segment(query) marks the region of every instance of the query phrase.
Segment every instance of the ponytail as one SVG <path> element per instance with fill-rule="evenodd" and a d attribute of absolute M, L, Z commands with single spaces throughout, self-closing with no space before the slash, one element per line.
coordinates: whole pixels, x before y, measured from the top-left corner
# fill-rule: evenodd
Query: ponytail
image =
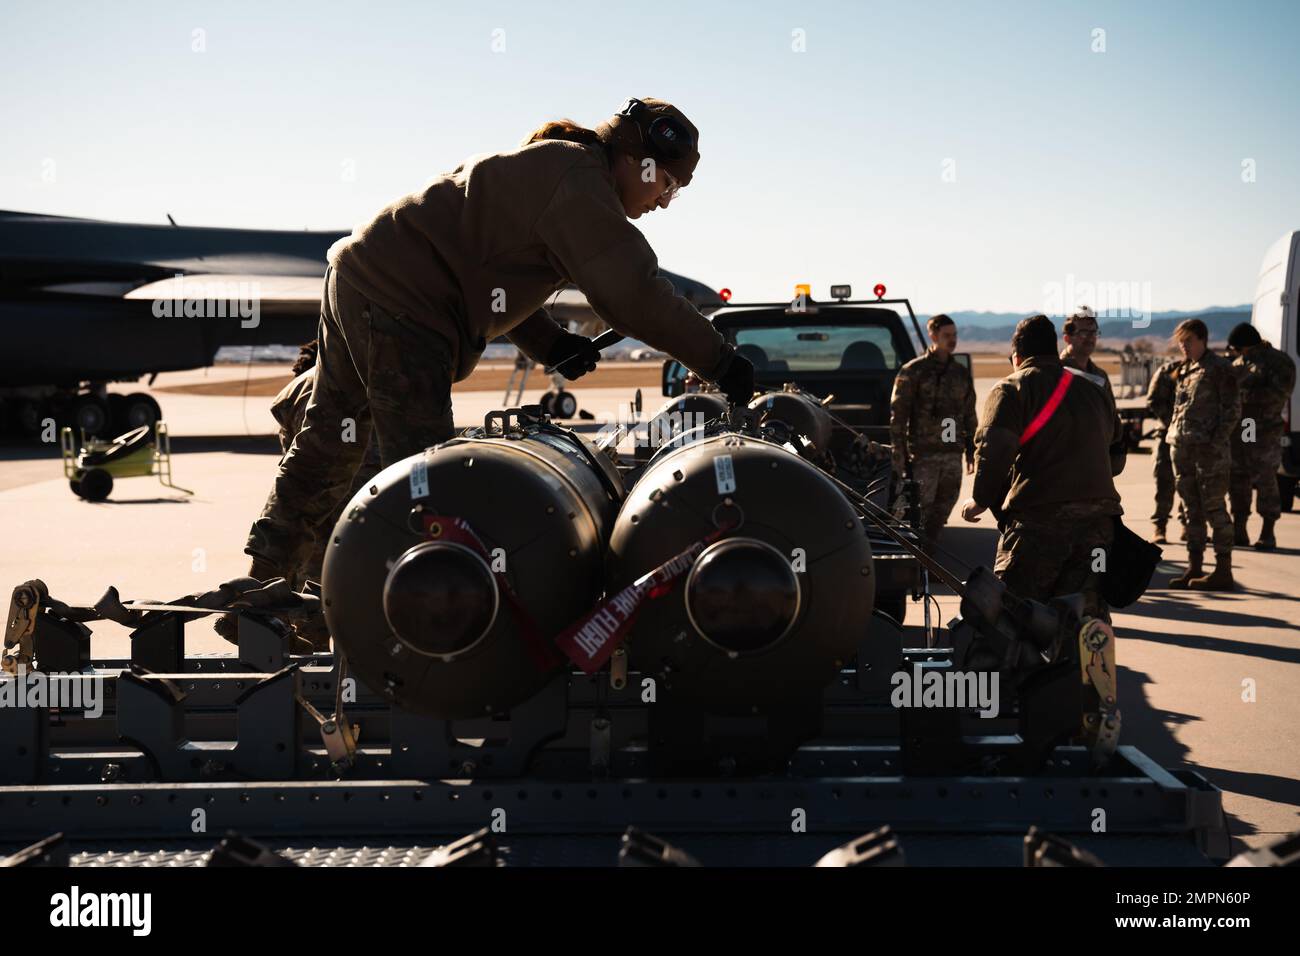
<path fill-rule="evenodd" d="M 526 146 L 533 143 L 545 140 L 563 140 L 584 145 L 604 145 L 595 131 L 581 126 L 572 120 L 568 119 L 547 121 L 522 142 L 520 146 Z"/>

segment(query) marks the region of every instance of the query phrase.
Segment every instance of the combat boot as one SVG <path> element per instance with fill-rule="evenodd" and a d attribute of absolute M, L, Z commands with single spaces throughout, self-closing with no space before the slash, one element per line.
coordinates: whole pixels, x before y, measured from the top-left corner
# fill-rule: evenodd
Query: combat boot
<path fill-rule="evenodd" d="M 1155 524 L 1153 543 L 1158 544 L 1167 544 L 1166 529 L 1167 527 L 1166 522 L 1159 522 Z"/>
<path fill-rule="evenodd" d="M 1255 543 L 1256 550 L 1273 550 L 1276 546 L 1276 542 L 1274 530 L 1276 519 L 1265 518 L 1260 534 Z"/>
<path fill-rule="evenodd" d="M 1189 552 L 1187 568 L 1184 573 L 1170 580 L 1169 587 L 1177 589 L 1187 589 L 1192 579 L 1200 577 L 1202 572 L 1203 552 Z"/>
<path fill-rule="evenodd" d="M 1215 560 L 1215 569 L 1211 574 L 1191 579 L 1188 585 L 1191 589 L 1207 591 L 1230 591 L 1235 590 L 1236 585 L 1232 575 L 1231 562 L 1231 552 L 1226 553 L 1216 553 Z"/>
<path fill-rule="evenodd" d="M 1234 546 L 1246 547 L 1250 545 L 1247 523 L 1248 521 L 1248 515 L 1243 516 L 1239 515 L 1234 517 Z"/>

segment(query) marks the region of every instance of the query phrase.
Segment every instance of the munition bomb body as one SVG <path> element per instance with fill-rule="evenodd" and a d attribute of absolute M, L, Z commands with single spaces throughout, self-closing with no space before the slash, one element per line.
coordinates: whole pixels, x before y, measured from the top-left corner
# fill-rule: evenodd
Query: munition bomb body
<path fill-rule="evenodd" d="M 704 548 L 677 590 L 642 605 L 628 638 L 631 665 L 663 682 L 678 699 L 691 700 L 715 713 L 747 714 L 819 694 L 868 633 L 875 598 L 870 542 L 851 504 L 819 468 L 781 446 L 760 438 L 723 431 L 658 453 L 631 490 L 609 541 L 607 591 L 614 594 L 686 549 L 725 528 L 725 535 Z"/>
<path fill-rule="evenodd" d="M 451 719 L 503 712 L 533 696 L 549 681 L 561 659 L 549 641 L 591 609 L 601 593 L 604 547 L 625 489 L 614 465 L 581 436 L 548 425 L 524 424 L 488 438 L 481 430 L 419 453 L 382 472 L 353 498 L 334 532 L 322 573 L 325 613 L 331 634 L 365 684 L 410 711 Z"/>

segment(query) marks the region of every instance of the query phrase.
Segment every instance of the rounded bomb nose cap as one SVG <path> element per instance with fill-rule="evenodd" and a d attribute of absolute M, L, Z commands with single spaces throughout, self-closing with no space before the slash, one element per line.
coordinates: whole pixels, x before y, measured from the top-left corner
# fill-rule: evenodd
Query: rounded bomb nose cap
<path fill-rule="evenodd" d="M 701 637 L 730 654 L 751 654 L 771 648 L 789 633 L 798 618 L 802 600 L 800 583 L 789 560 L 772 546 L 752 538 L 734 537 L 724 539 L 708 547 L 695 562 L 685 583 L 685 601 L 688 618 Z"/>
<path fill-rule="evenodd" d="M 640 158 L 651 157 L 661 164 L 683 187 L 689 184 L 700 158 L 697 129 L 680 109 L 665 101 L 649 97 L 629 99 L 622 109 L 607 121 L 596 126 L 595 131 L 602 141 Z"/>
<path fill-rule="evenodd" d="M 482 557 L 463 545 L 445 541 L 431 541 L 418 544 L 405 551 L 392 566 L 384 585 L 383 608 L 389 626 L 401 642 L 419 654 L 444 657 L 464 653 L 481 641 L 492 627 L 499 608 L 500 595 L 495 577 Z"/>

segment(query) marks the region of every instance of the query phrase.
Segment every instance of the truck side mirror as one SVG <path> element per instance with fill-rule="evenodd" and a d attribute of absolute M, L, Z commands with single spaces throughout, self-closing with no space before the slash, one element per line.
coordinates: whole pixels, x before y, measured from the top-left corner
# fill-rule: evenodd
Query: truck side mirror
<path fill-rule="evenodd" d="M 674 397 L 684 394 L 687 370 L 681 363 L 674 359 L 664 361 L 662 373 L 662 394 L 667 397 Z"/>
<path fill-rule="evenodd" d="M 968 353 L 954 353 L 953 358 L 963 366 L 973 376 L 973 365 L 971 355 Z"/>

